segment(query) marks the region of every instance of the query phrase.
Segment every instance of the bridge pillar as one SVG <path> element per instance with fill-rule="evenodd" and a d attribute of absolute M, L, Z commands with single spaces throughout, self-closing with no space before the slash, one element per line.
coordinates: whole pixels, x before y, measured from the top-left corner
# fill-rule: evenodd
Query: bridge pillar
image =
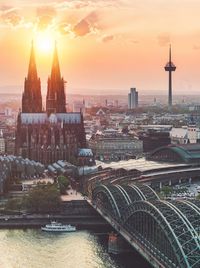
<path fill-rule="evenodd" d="M 162 188 L 162 182 L 160 180 L 159 185 L 160 191 Z"/>
<path fill-rule="evenodd" d="M 126 242 L 124 238 L 115 233 L 114 234 L 113 232 L 109 234 L 108 245 L 108 252 L 114 254 L 118 254 L 127 252 L 131 252 L 132 250 L 131 246 Z"/>
<path fill-rule="evenodd" d="M 169 186 L 173 185 L 172 184 L 171 178 L 169 181 Z"/>
<path fill-rule="evenodd" d="M 179 183 L 180 185 L 182 181 L 179 177 Z"/>

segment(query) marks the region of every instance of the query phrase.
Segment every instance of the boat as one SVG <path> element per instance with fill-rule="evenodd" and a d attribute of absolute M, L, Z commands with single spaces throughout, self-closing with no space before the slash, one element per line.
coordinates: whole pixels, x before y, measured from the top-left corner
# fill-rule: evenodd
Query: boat
<path fill-rule="evenodd" d="M 42 231 L 53 232 L 74 232 L 76 231 L 76 227 L 69 224 L 68 225 L 64 225 L 56 221 L 51 221 L 51 223 L 50 224 L 46 224 L 43 228 L 42 226 L 41 229 Z"/>

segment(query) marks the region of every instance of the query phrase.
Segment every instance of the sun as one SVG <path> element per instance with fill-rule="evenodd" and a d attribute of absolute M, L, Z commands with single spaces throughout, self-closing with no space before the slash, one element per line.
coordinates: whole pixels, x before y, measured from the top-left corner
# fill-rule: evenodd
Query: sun
<path fill-rule="evenodd" d="M 42 53 L 46 53 L 48 54 L 52 52 L 54 47 L 55 39 L 54 39 L 52 34 L 48 32 L 38 32 L 36 36 L 36 48 Z"/>

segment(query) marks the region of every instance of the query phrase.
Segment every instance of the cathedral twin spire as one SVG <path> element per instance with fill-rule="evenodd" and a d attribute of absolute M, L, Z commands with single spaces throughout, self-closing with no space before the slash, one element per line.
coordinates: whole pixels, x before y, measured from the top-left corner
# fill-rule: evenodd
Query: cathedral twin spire
<path fill-rule="evenodd" d="M 28 74 L 26 78 L 25 79 L 24 86 L 24 90 L 22 98 L 22 112 L 27 113 L 33 113 L 42 112 L 42 102 L 41 89 L 41 85 L 40 78 L 38 78 L 35 60 L 34 48 L 32 43 L 30 59 L 29 63 Z"/>
<path fill-rule="evenodd" d="M 30 80 L 33 80 L 37 78 L 37 71 L 35 59 L 35 55 L 34 50 L 33 42 L 32 40 L 31 52 L 29 64 L 28 73 L 28 77 L 26 77 Z"/>
<path fill-rule="evenodd" d="M 51 71 L 51 75 L 48 79 L 47 93 L 46 100 L 46 111 L 48 114 L 55 113 L 65 113 L 66 111 L 65 103 L 66 99 L 65 92 L 65 82 L 63 78 L 61 78 L 60 68 L 59 63 L 57 49 L 56 43 L 55 45 L 52 67 Z"/>
<path fill-rule="evenodd" d="M 51 78 L 57 80 L 61 79 L 61 75 L 60 70 L 59 61 L 58 59 L 57 46 L 55 42 L 54 54 L 53 55 L 53 59 L 51 73 Z"/>
<path fill-rule="evenodd" d="M 41 85 L 40 78 L 38 78 L 35 57 L 33 42 L 32 43 L 31 52 L 27 77 L 25 79 L 23 96 L 22 97 L 22 113 L 42 113 L 42 104 Z M 46 100 L 46 111 L 49 115 L 52 113 L 66 113 L 65 102 L 65 98 L 66 100 L 64 85 L 64 80 L 61 76 L 59 63 L 57 49 L 56 45 L 55 45 L 51 75 L 48 79 L 47 93 Z"/>

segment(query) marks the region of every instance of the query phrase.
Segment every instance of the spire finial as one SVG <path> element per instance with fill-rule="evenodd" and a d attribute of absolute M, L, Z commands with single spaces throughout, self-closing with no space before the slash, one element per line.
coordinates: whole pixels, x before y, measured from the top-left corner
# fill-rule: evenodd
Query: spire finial
<path fill-rule="evenodd" d="M 29 63 L 28 76 L 29 79 L 36 79 L 37 77 L 37 72 L 35 60 L 34 44 L 33 40 L 32 38 L 31 44 L 31 48 L 30 59 Z"/>
<path fill-rule="evenodd" d="M 171 64 L 171 45 L 170 43 L 169 50 L 169 61 Z"/>
<path fill-rule="evenodd" d="M 53 60 L 51 73 L 51 77 L 54 77 L 56 80 L 61 78 L 60 69 L 58 57 L 57 46 L 57 42 L 55 39 L 55 44 L 54 51 Z"/>

